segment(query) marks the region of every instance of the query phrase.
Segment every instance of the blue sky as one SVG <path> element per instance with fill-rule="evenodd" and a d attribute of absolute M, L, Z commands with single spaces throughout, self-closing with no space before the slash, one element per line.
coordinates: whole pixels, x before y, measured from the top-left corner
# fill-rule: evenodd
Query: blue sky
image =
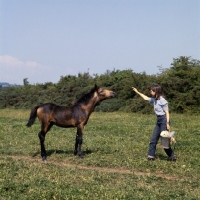
<path fill-rule="evenodd" d="M 89 71 L 90 75 L 97 74 L 104 74 L 108 70 L 120 70 L 131 69 L 136 73 L 145 72 L 148 74 L 156 74 L 159 72 L 158 65 L 168 69 L 174 58 L 181 56 L 190 56 L 194 59 L 200 60 L 200 0 L 89 0 L 9 0 L 0 0 L 0 82 L 4 81 L 14 84 L 22 84 L 25 77 L 32 84 L 50 82 L 57 83 L 61 76 L 71 75 L 75 75 Z"/>

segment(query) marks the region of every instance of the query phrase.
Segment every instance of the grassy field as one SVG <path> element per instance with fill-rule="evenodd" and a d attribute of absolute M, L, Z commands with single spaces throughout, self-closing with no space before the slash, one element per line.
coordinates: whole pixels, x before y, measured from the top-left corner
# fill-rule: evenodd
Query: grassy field
<path fill-rule="evenodd" d="M 178 162 L 169 162 L 159 142 L 157 146 L 157 156 L 155 161 L 146 161 L 149 140 L 156 120 L 154 115 L 145 115 L 130 113 L 93 113 L 84 129 L 84 138 L 83 143 L 84 159 L 79 159 L 73 155 L 76 129 L 65 129 L 57 127 L 53 127 L 47 135 L 45 143 L 47 151 L 47 163 L 42 162 L 40 156 L 40 151 L 39 140 L 37 135 L 40 129 L 40 125 L 38 121 L 30 128 L 25 127 L 29 117 L 30 110 L 19 110 L 5 109 L 0 111 L 0 199 L 11 199 L 15 200 L 32 199 L 62 199 L 77 200 L 81 199 L 86 200 L 102 200 L 106 199 L 110 200 L 157 199 L 200 199 L 200 160 L 200 135 L 199 116 L 192 116 L 171 114 L 172 128 L 175 131 L 177 143 L 174 147 Z"/>

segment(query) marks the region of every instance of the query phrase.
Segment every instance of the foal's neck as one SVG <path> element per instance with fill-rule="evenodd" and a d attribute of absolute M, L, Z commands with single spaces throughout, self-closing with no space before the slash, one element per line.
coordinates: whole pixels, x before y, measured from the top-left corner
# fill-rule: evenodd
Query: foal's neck
<path fill-rule="evenodd" d="M 80 107 L 84 108 L 86 112 L 90 115 L 94 110 L 97 105 L 100 101 L 99 97 L 98 96 L 94 96 L 88 103 L 88 104 Z"/>

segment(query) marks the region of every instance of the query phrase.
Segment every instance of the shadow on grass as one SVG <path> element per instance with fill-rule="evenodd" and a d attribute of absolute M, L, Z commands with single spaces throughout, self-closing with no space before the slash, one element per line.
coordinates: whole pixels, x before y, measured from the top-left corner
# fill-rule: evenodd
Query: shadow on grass
<path fill-rule="evenodd" d="M 65 150 L 67 151 L 61 150 L 47 150 L 46 152 L 47 156 L 51 156 L 53 154 L 69 154 L 73 155 L 74 154 L 72 150 Z M 83 155 L 85 155 L 93 153 L 93 151 L 89 149 L 88 149 L 84 151 L 83 150 Z M 32 156 L 32 157 L 36 157 L 36 156 L 40 155 L 40 151 L 35 152 Z"/>
<path fill-rule="evenodd" d="M 156 159 L 162 160 L 166 160 L 167 159 L 167 155 L 159 154 L 157 154 L 156 157 Z"/>

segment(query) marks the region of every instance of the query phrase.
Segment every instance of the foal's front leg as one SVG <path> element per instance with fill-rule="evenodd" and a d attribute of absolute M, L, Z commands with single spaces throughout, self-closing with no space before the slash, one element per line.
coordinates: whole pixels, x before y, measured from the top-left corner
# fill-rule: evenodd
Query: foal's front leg
<path fill-rule="evenodd" d="M 41 152 L 41 156 L 43 161 L 46 162 L 46 152 L 44 144 L 45 138 L 45 133 L 41 131 L 38 133 L 38 136 L 40 140 Z"/>
<path fill-rule="evenodd" d="M 81 149 L 81 146 L 83 141 L 82 137 L 82 133 L 83 127 L 77 127 L 77 132 L 76 136 L 75 143 L 74 155 L 78 155 L 80 158 L 84 158 L 83 157 Z"/>

